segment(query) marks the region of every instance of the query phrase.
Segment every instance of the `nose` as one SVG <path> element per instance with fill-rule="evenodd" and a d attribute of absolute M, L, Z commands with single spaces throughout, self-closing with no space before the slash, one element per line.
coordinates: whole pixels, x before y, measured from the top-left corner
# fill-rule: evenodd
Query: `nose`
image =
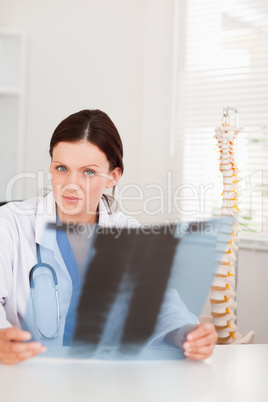
<path fill-rule="evenodd" d="M 74 171 L 75 172 L 70 172 L 65 178 L 64 185 L 65 189 L 69 191 L 70 192 L 76 192 L 81 189 L 81 187 L 78 173 Z"/>

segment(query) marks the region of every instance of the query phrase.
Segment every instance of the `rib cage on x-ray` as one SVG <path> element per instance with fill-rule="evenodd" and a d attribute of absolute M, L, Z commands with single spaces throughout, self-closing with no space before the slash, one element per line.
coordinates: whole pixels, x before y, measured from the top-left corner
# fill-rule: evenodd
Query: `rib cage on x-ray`
<path fill-rule="evenodd" d="M 76 326 L 73 341 L 82 344 L 88 344 L 97 346 L 117 346 L 122 353 L 128 346 L 144 345 L 153 332 L 164 296 L 172 265 L 173 258 L 179 240 L 173 237 L 172 230 L 165 232 L 165 227 L 161 227 L 157 235 L 152 236 L 137 228 L 135 236 L 129 234 L 128 229 L 123 229 L 118 237 L 112 232 L 106 231 L 97 235 L 95 243 L 95 252 L 86 275 L 77 311 Z"/>

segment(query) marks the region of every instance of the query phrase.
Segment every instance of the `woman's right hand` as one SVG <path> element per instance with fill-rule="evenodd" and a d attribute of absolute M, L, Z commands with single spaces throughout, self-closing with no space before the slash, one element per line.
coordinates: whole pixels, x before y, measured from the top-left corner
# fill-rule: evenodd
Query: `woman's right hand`
<path fill-rule="evenodd" d="M 31 338 L 31 334 L 16 327 L 9 327 L 11 328 L 0 329 L 0 360 L 2 363 L 11 365 L 33 357 L 38 354 L 46 351 L 46 349 L 41 343 L 37 342 L 28 342 Z"/>

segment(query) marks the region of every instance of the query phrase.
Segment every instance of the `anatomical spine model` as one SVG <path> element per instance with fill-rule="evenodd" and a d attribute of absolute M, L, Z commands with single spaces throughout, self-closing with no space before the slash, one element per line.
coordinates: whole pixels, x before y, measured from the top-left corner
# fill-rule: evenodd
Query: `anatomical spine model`
<path fill-rule="evenodd" d="M 235 269 L 238 238 L 238 233 L 240 230 L 238 226 L 238 220 L 239 208 L 238 193 L 239 187 L 238 169 L 236 165 L 234 153 L 234 146 L 236 137 L 242 129 L 230 127 L 230 118 L 228 114 L 224 113 L 221 127 L 217 128 L 215 136 L 218 142 L 218 147 L 220 155 L 220 168 L 223 178 L 223 191 L 222 216 L 230 216 L 234 217 L 234 221 L 229 241 L 220 260 L 218 269 L 211 287 L 211 311 L 212 319 L 218 335 L 218 343 L 222 344 L 239 343 L 252 343 L 254 334 L 252 330 L 244 339 L 239 332 L 237 327 L 236 306 L 236 293 L 235 289 L 236 271 Z"/>

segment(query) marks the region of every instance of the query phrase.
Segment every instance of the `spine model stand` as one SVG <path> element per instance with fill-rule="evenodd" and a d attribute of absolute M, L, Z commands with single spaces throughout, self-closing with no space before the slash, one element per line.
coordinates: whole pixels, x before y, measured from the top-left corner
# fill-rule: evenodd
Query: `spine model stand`
<path fill-rule="evenodd" d="M 238 226 L 238 219 L 239 209 L 238 194 L 239 186 L 238 169 L 235 162 L 234 151 L 234 145 L 236 137 L 242 129 L 238 127 L 238 117 L 237 110 L 233 109 L 236 113 L 236 128 L 230 127 L 230 119 L 227 108 L 224 112 L 222 120 L 222 126 L 216 129 L 215 137 L 218 143 L 220 168 L 223 178 L 223 193 L 222 216 L 230 216 L 235 217 L 230 238 L 223 255 L 219 263 L 220 264 L 211 287 L 211 311 L 212 319 L 218 335 L 218 343 L 221 344 L 253 343 L 254 334 L 251 330 L 247 336 L 242 337 L 237 328 L 236 305 L 236 293 L 235 288 L 236 272 L 235 268 L 236 260 L 236 255 L 238 248 L 238 233 L 240 230 Z"/>

